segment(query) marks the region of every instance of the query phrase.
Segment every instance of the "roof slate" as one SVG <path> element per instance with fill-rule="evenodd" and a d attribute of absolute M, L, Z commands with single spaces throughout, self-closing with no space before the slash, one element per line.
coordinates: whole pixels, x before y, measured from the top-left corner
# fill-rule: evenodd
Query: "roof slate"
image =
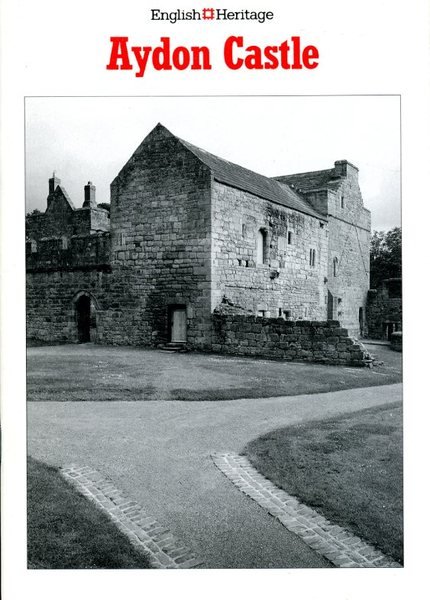
<path fill-rule="evenodd" d="M 325 217 L 315 210 L 314 208 L 286 183 L 279 182 L 274 179 L 254 172 L 250 170 L 214 155 L 180 138 L 176 138 L 208 167 L 212 170 L 214 180 L 251 193 L 262 198 L 315 217 L 321 219 L 325 220 Z"/>

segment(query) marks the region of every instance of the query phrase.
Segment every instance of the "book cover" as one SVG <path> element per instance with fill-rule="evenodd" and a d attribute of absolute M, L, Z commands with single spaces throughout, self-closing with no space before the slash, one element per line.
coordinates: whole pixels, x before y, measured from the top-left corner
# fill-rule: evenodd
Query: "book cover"
<path fill-rule="evenodd" d="M 427 255 L 425 181 L 429 157 L 429 7 L 423 2 L 310 2 L 282 6 L 241 2 L 195 6 L 168 0 L 159 6 L 128 0 L 121 4 L 78 1 L 68 6 L 44 0 L 36 4 L 3 0 L 1 61 L 2 361 L 4 598 L 147 594 L 184 596 L 283 593 L 302 598 L 402 597 L 423 575 L 426 536 L 421 437 L 425 439 L 424 300 L 421 263 Z"/>

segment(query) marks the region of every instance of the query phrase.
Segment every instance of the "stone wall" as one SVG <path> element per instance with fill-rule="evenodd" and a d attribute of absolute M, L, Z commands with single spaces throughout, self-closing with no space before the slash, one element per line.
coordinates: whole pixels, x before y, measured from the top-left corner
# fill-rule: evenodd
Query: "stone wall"
<path fill-rule="evenodd" d="M 108 231 L 110 226 L 109 213 L 105 209 L 91 208 L 87 208 L 73 209 L 60 195 L 55 202 L 51 202 L 50 208 L 44 213 L 28 216 L 26 219 L 26 236 L 28 240 L 33 240 L 37 242 L 41 239 L 48 238 L 65 236 L 67 238 L 77 235 L 89 235 L 92 233 Z"/>
<path fill-rule="evenodd" d="M 325 298 L 327 294 L 324 280 L 327 272 L 327 222 L 273 203 L 241 190 L 213 181 L 212 193 L 212 308 L 216 307 L 224 297 L 235 305 L 256 315 L 258 311 L 264 311 L 265 316 L 276 317 L 287 312 L 292 319 L 304 318 L 320 320 L 326 318 Z M 257 237 L 260 229 L 265 232 L 267 251 L 263 265 L 257 263 Z M 316 251 L 313 265 L 310 259 L 311 250 Z"/>
<path fill-rule="evenodd" d="M 50 270 L 36 269 L 27 273 L 26 282 L 26 296 L 27 338 L 47 342 L 78 342 L 77 316 L 75 305 L 76 300 L 81 293 L 86 293 L 91 297 L 95 322 L 93 341 L 102 343 L 107 341 L 108 337 L 105 333 L 109 331 L 109 321 L 105 317 L 108 313 L 108 308 L 111 304 L 110 293 L 112 287 L 111 282 L 111 274 L 105 267 L 88 269 Z"/>
<path fill-rule="evenodd" d="M 213 326 L 213 334 L 211 350 L 219 353 L 293 361 L 300 361 L 330 364 L 339 364 L 357 366 L 364 366 L 371 362 L 360 344 L 356 343 L 348 334 L 346 328 L 341 328 L 338 321 L 285 321 L 281 319 L 268 319 L 251 316 L 216 314 L 212 316 Z"/>
<path fill-rule="evenodd" d="M 329 191 L 328 203 L 329 217 L 328 283 L 333 311 L 329 305 L 328 317 L 339 320 L 342 326 L 347 328 L 352 335 L 365 335 L 365 313 L 367 294 L 369 288 L 370 268 L 370 213 L 364 206 L 358 182 L 358 170 L 348 163 L 344 167 L 348 170 L 337 191 Z M 360 329 L 360 308 L 363 315 L 363 323 Z M 334 276 L 334 262 L 337 258 L 337 272 Z"/>
<path fill-rule="evenodd" d="M 353 335 L 365 335 L 365 312 L 367 292 L 369 287 L 369 256 L 371 223 L 370 213 L 364 206 L 359 184 L 358 169 L 347 161 L 335 161 L 335 168 L 324 171 L 278 177 L 277 180 L 295 185 L 313 207 L 328 218 L 328 238 L 327 269 L 325 274 L 327 279 L 326 294 L 326 313 L 323 318 L 339 320 L 342 326 L 347 328 Z M 334 271 L 334 261 L 336 261 L 336 275 Z M 360 325 L 360 314 L 363 320 Z"/>
<path fill-rule="evenodd" d="M 211 246 L 210 195 L 211 175 L 209 170 L 186 148 L 161 125 L 152 131 L 135 152 L 111 185 L 112 270 L 114 279 L 120 282 L 129 298 L 124 319 L 112 319 L 112 336 L 122 335 L 125 318 L 136 320 L 137 324 L 133 335 L 126 343 L 150 344 L 167 341 L 169 337 L 169 307 L 185 304 L 187 311 L 187 339 L 192 344 L 199 344 L 210 335 Z M 124 308 L 121 297 L 114 298 Z"/>
<path fill-rule="evenodd" d="M 87 269 L 110 265 L 110 235 L 108 232 L 99 234 L 72 236 L 70 238 L 57 236 L 40 238 L 34 247 L 33 241 L 27 241 L 26 246 L 26 256 L 27 272 L 34 272 L 40 270 L 56 270 Z"/>
<path fill-rule="evenodd" d="M 401 280 L 396 279 L 394 280 L 386 280 L 378 290 L 370 290 L 368 295 L 367 308 L 367 315 L 368 333 L 369 337 L 376 339 L 390 339 L 391 332 L 401 331 L 402 327 L 402 308 L 401 285 Z"/>

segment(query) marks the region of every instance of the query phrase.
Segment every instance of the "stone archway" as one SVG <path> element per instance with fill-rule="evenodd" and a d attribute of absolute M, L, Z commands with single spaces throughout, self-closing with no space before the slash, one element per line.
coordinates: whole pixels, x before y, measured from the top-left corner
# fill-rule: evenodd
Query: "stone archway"
<path fill-rule="evenodd" d="M 80 343 L 96 342 L 97 332 L 97 311 L 98 305 L 96 299 L 89 292 L 81 291 L 73 299 L 75 331 L 75 338 Z"/>

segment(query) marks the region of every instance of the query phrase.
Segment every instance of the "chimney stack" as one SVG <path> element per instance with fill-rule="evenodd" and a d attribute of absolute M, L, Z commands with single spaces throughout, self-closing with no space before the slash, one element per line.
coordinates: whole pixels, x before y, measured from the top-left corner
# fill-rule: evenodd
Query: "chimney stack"
<path fill-rule="evenodd" d="M 83 207 L 97 208 L 97 206 L 95 196 L 96 187 L 93 185 L 91 181 L 89 181 L 87 185 L 84 186 L 84 200 Z"/>
<path fill-rule="evenodd" d="M 351 174 L 358 175 L 358 168 L 347 160 L 338 160 L 334 162 L 335 168 L 335 175 L 339 177 L 343 176 L 346 177 Z"/>

